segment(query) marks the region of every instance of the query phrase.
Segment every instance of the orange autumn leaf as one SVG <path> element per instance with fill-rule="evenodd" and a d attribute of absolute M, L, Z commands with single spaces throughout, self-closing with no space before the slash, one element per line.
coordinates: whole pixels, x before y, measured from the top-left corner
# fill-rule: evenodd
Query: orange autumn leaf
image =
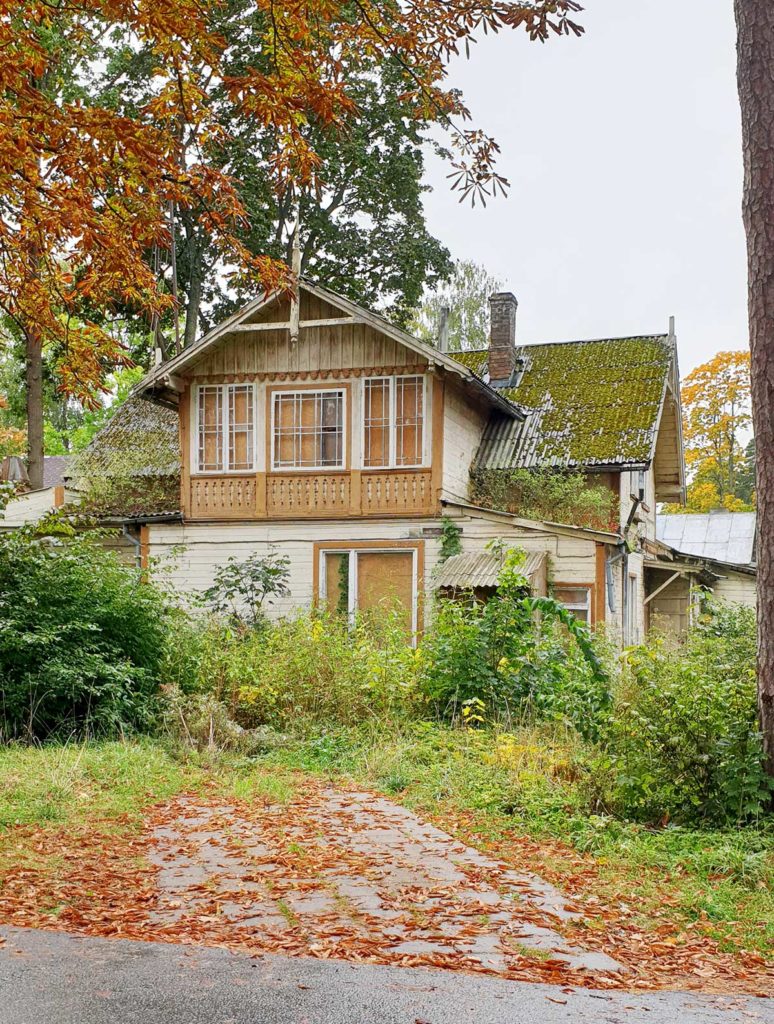
<path fill-rule="evenodd" d="M 356 110 L 348 91 L 345 69 L 362 55 L 403 67 L 407 94 L 418 116 L 434 119 L 450 131 L 452 183 L 464 197 L 483 202 L 508 186 L 494 168 L 497 144 L 480 130 L 461 126 L 468 113 L 458 92 L 445 86 L 447 63 L 480 32 L 508 27 L 525 31 L 531 39 L 543 41 L 554 35 L 578 35 L 583 30 L 571 19 L 580 8 L 576 0 L 502 0 L 413 0 L 404 4 L 360 0 L 345 8 L 331 0 L 255 0 L 254 11 L 263 19 L 263 35 L 253 63 L 234 72 L 218 23 L 227 13 L 224 3 L 193 0 L 77 0 L 58 8 L 43 0 L 0 1 L 0 309 L 27 336 L 62 353 L 58 366 L 62 390 L 89 402 L 111 368 L 127 359 L 119 343 L 103 325 L 101 315 L 122 304 L 152 320 L 174 305 L 154 266 L 153 251 L 171 247 L 168 209 L 207 209 L 206 226 L 224 268 L 270 291 L 291 285 L 285 264 L 249 253 L 236 232 L 247 218 L 229 173 L 213 169 L 204 157 L 207 146 L 229 144 L 215 110 L 218 95 L 258 122 L 276 143 L 268 165 L 277 192 L 320 191 L 320 161 L 305 129 L 312 121 L 335 132 Z M 100 56 L 98 39 L 117 34 L 133 52 L 142 48 L 152 54 L 151 94 L 130 117 L 90 101 L 84 88 Z"/>

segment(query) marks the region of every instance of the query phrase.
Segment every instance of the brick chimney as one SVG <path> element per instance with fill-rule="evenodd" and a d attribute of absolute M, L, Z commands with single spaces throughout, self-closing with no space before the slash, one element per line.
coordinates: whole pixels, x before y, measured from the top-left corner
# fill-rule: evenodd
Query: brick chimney
<path fill-rule="evenodd" d="M 515 367 L 516 357 L 515 347 L 516 341 L 516 315 L 518 304 L 516 297 L 510 292 L 500 292 L 489 296 L 491 319 L 488 361 L 490 383 L 499 384 L 510 382 Z"/>

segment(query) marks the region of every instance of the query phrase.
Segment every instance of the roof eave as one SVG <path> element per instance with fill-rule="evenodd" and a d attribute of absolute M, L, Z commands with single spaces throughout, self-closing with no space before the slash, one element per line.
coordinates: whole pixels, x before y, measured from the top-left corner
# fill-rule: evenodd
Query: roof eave
<path fill-rule="evenodd" d="M 455 375 L 468 385 L 490 405 L 511 418 L 524 419 L 524 414 L 519 407 L 498 392 L 469 369 L 456 361 L 453 357 L 415 338 L 376 314 L 325 288 L 303 279 L 302 286 L 307 292 L 346 311 L 352 316 L 353 322 L 366 324 L 426 358 L 430 364 Z M 205 335 L 196 343 L 166 362 L 154 368 L 132 390 L 130 394 L 176 408 L 178 393 L 171 382 L 174 376 L 202 354 L 215 342 L 238 328 L 240 323 L 276 298 L 278 293 L 264 293 Z"/>
<path fill-rule="evenodd" d="M 621 542 L 621 536 L 613 532 L 595 530 L 570 524 L 563 524 L 540 520 L 531 520 L 522 518 L 502 510 L 485 508 L 459 498 L 447 497 L 442 497 L 441 502 L 443 506 L 452 506 L 506 519 L 515 525 L 527 529 L 561 533 L 573 536 L 582 535 L 602 543 L 617 544 Z"/>

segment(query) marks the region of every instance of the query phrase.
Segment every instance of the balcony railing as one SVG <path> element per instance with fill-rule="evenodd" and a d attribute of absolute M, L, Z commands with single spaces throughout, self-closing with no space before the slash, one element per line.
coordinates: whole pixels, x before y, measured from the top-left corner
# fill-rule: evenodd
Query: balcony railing
<path fill-rule="evenodd" d="M 350 517 L 431 514 L 436 510 L 436 502 L 431 471 L 422 470 L 359 471 L 331 473 L 278 473 L 243 476 L 195 476 L 190 479 L 186 517 L 190 520 L 246 520 L 316 518 L 346 518 Z"/>

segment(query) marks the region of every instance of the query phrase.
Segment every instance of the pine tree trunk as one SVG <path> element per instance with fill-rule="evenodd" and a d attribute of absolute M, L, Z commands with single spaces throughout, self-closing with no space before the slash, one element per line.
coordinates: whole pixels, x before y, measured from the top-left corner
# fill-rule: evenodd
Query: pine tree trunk
<path fill-rule="evenodd" d="M 43 488 L 44 450 L 43 423 L 44 418 L 43 401 L 43 373 L 42 340 L 36 330 L 30 329 L 25 332 L 26 336 L 26 406 L 27 428 L 27 469 L 30 485 L 34 489 Z"/>
<path fill-rule="evenodd" d="M 767 771 L 774 776 L 774 3 L 770 0 L 734 0 L 738 34 L 738 83 L 742 114 L 744 165 L 745 172 L 743 210 L 748 252 L 748 294 L 751 359 L 753 423 L 756 440 L 757 486 L 758 630 L 758 702 Z"/>

